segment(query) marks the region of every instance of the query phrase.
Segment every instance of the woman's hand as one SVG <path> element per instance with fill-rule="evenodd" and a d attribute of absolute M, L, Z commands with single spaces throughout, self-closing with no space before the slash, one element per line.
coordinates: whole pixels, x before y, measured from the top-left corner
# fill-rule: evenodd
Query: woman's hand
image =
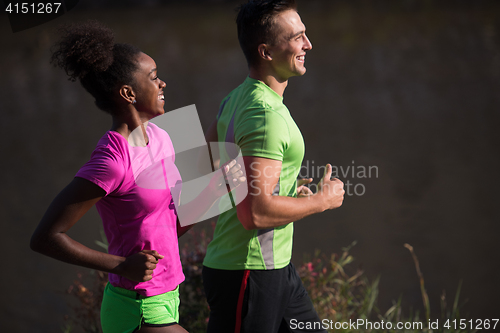
<path fill-rule="evenodd" d="M 231 189 L 236 187 L 241 184 L 246 182 L 246 178 L 243 171 L 241 165 L 237 161 L 233 159 L 222 166 L 222 175 L 218 172 L 216 172 L 210 181 L 209 188 L 215 193 L 218 198 L 228 193 Z M 227 184 L 231 184 L 230 189 L 223 185 Z"/>
<path fill-rule="evenodd" d="M 197 197 L 186 203 L 182 203 L 176 207 L 179 219 L 178 236 L 183 234 L 190 228 L 185 228 L 185 227 L 201 221 L 200 219 L 215 205 L 216 205 L 219 199 L 227 194 L 246 181 L 245 175 L 241 165 L 234 159 L 223 165 L 221 169 L 211 174 L 211 177 L 208 185 L 204 187 Z"/>
<path fill-rule="evenodd" d="M 224 164 L 222 167 L 223 172 L 225 176 L 226 182 L 226 183 L 231 184 L 233 188 L 245 182 L 246 178 L 243 171 L 241 165 L 234 159 Z"/>
<path fill-rule="evenodd" d="M 164 258 L 164 256 L 153 250 L 143 250 L 126 258 L 117 268 L 117 274 L 122 276 L 130 280 L 139 282 L 143 282 L 151 280 L 153 272 L 160 259 Z"/>

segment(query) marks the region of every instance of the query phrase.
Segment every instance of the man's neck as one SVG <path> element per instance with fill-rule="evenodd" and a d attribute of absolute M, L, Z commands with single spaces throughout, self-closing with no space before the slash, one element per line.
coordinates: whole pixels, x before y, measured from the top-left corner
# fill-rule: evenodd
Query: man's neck
<path fill-rule="evenodd" d="M 263 72 L 253 68 L 250 68 L 250 70 L 249 77 L 263 82 L 278 94 L 278 95 L 283 96 L 285 88 L 287 87 L 288 81 L 289 80 L 283 80 L 285 81 L 280 80 L 274 75 L 267 73 L 261 73 Z"/>

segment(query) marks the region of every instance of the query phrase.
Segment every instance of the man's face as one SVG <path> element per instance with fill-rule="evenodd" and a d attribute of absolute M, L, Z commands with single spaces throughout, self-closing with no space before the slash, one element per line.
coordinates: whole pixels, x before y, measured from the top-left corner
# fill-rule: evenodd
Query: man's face
<path fill-rule="evenodd" d="M 268 48 L 272 58 L 272 64 L 279 80 L 284 81 L 293 76 L 301 76 L 306 72 L 305 63 L 305 57 L 306 51 L 312 49 L 312 45 L 305 33 L 306 29 L 298 13 L 294 10 L 289 10 L 280 14 L 276 18 L 275 28 L 277 32 L 277 38 L 275 44 Z"/>

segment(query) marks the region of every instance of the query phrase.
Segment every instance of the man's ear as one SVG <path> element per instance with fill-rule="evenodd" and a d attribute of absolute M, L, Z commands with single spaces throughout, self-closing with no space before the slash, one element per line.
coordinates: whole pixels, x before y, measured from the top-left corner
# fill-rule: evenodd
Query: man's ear
<path fill-rule="evenodd" d="M 272 53 L 270 50 L 270 46 L 267 44 L 260 44 L 258 47 L 258 52 L 260 57 L 263 59 L 268 61 L 272 60 Z"/>
<path fill-rule="evenodd" d="M 127 101 L 127 102 L 131 104 L 135 103 L 136 99 L 136 95 L 131 86 L 127 85 L 123 85 L 120 89 L 119 91 L 120 97 Z"/>

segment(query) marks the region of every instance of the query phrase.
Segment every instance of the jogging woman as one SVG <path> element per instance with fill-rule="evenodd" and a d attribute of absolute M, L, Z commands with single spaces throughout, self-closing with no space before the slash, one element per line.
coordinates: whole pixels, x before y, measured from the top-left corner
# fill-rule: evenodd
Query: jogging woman
<path fill-rule="evenodd" d="M 100 139 L 88 162 L 78 171 L 75 177 L 54 200 L 43 217 L 31 240 L 31 248 L 38 252 L 68 263 L 108 272 L 109 282 L 105 289 L 101 311 L 101 322 L 104 333 L 113 332 L 152 332 L 165 333 L 186 332 L 179 324 L 179 299 L 178 286 L 184 279 L 179 256 L 178 239 L 188 228 L 179 226 L 173 198 L 167 185 L 154 188 L 138 186 L 136 179 L 140 173 L 153 166 L 160 167 L 165 182 L 173 183 L 180 176 L 173 163 L 175 156 L 170 138 L 166 132 L 147 121 L 164 113 L 164 89 L 166 85 L 157 75 L 157 67 L 153 59 L 135 47 L 127 44 L 115 44 L 112 31 L 96 22 L 92 22 L 67 28 L 52 57 L 52 62 L 64 69 L 72 81 L 79 79 L 82 85 L 95 99 L 96 106 L 112 116 L 112 128 Z M 66 233 L 94 204 L 99 212 L 109 244 L 108 254 L 93 250 L 70 238 Z M 214 181 L 203 193 L 209 200 L 226 193 L 226 184 Z M 242 174 L 233 162 L 231 171 L 236 178 Z"/>

